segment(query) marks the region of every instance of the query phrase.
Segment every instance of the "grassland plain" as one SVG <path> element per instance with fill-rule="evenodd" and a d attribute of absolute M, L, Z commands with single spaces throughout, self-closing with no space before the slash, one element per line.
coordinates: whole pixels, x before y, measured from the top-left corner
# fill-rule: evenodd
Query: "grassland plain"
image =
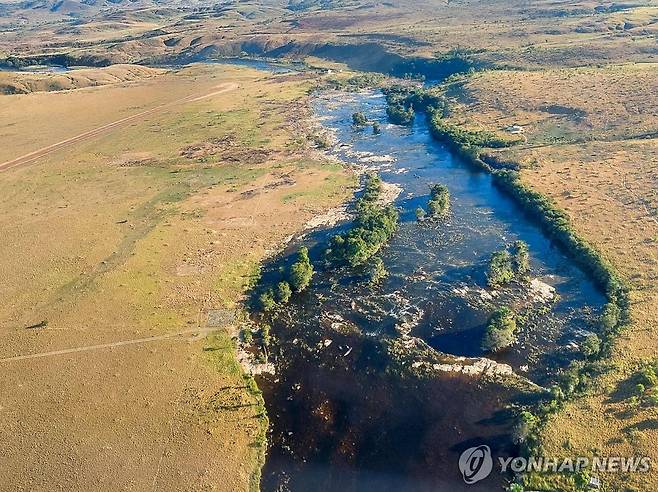
<path fill-rule="evenodd" d="M 31 164 L 4 171 L 0 183 L 0 266 L 2 305 L 0 309 L 0 365 L 0 490 L 247 490 L 255 488 L 261 456 L 262 408 L 236 362 L 232 326 L 216 330 L 206 339 L 208 310 L 236 308 L 262 257 L 317 213 L 345 198 L 353 181 L 349 174 L 305 145 L 303 126 L 288 117 L 294 106 L 297 116 L 310 82 L 306 75 L 277 77 L 246 69 L 220 65 L 196 66 L 134 82 L 67 91 L 0 97 L 2 161 L 114 120 L 191 95 L 216 94 L 201 100 L 193 98 L 43 156 Z M 11 357 L 102 345 L 107 347 L 23 360 L 1 360 Z M 228 85 L 237 89 L 215 94 L 217 87 Z"/>
<path fill-rule="evenodd" d="M 632 288 L 631 324 L 621 338 L 611 359 L 612 371 L 605 375 L 593 393 L 571 404 L 548 423 L 543 442 L 549 454 L 649 454 L 657 464 L 656 409 L 630 405 L 633 384 L 628 378 L 642 361 L 656 356 L 657 261 L 656 196 L 657 115 L 656 108 L 658 1 L 652 0 L 618 3 L 589 0 L 478 0 L 365 2 L 352 0 L 250 0 L 210 6 L 195 2 L 137 0 L 133 2 L 52 2 L 49 8 L 34 9 L 32 3 L 0 4 L 0 56 L 38 62 L 103 65 L 112 62 L 150 62 L 199 59 L 246 54 L 298 58 L 316 57 L 345 63 L 350 68 L 390 71 L 398 65 L 413 72 L 423 64 L 402 63 L 421 56 L 439 61 L 456 57 L 486 71 L 455 80 L 446 88 L 453 110 L 449 121 L 468 128 L 487 129 L 509 137 L 508 125 L 522 125 L 521 145 L 503 151 L 485 150 L 498 163 L 521 164 L 521 180 L 551 198 L 568 213 L 578 233 L 604 253 Z M 143 80 L 134 88 L 112 87 L 123 98 L 133 97 L 133 107 L 106 105 L 92 114 L 73 113 L 55 125 L 49 123 L 42 96 L 31 94 L 25 103 L 40 118 L 32 123 L 45 142 L 54 142 L 84 128 L 91 119 L 98 123 L 127 114 L 134 108 L 153 107 L 176 92 L 182 97 L 195 81 L 188 77 L 156 79 Z M 604 477 L 611 490 L 658 490 L 658 472 Z M 27 151 L 33 148 L 33 136 L 6 127 L 1 138 Z M 129 150 L 114 159 L 118 164 L 148 161 L 157 150 Z M 200 160 L 218 144 L 189 141 L 184 154 Z M 316 194 L 288 190 L 283 201 L 301 207 Z M 242 262 L 235 260 L 224 277 L 239 285 Z M 6 107 L 0 113 L 20 122 L 22 112 Z M 82 97 L 102 88 L 77 91 L 80 107 L 90 103 Z M 126 139 L 164 138 L 156 132 L 156 136 L 126 133 Z M 66 96 L 60 95 L 47 103 L 68 107 Z M 11 157 L 6 146 L 0 148 L 0 162 Z M 224 217 L 236 227 L 245 218 Z M 152 89 L 169 84 L 168 94 Z"/>
<path fill-rule="evenodd" d="M 550 419 L 542 437 L 544 451 L 551 456 L 649 456 L 658 463 L 658 454 L 654 444 L 658 439 L 658 413 L 654 407 L 633 405 L 634 384 L 632 376 L 645 361 L 652 360 L 658 352 L 657 336 L 658 328 L 658 182 L 658 102 L 655 97 L 657 90 L 658 64 L 624 64 L 619 65 L 528 72 L 508 71 L 489 71 L 452 81 L 445 92 L 452 101 L 449 121 L 466 128 L 492 131 L 504 136 L 512 125 L 522 127 L 524 142 L 510 149 L 487 149 L 484 154 L 490 162 L 519 164 L 522 181 L 549 197 L 569 215 L 576 231 L 609 259 L 631 288 L 631 322 L 620 338 L 609 361 L 610 371 L 600 377 L 589 394 L 566 405 L 565 409 Z M 655 490 L 658 486 L 658 473 L 605 474 L 608 490 Z"/>

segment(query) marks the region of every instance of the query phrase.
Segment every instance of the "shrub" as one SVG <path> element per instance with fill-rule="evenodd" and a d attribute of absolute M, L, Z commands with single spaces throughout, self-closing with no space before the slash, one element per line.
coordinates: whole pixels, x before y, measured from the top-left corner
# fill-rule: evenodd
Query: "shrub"
<path fill-rule="evenodd" d="M 368 124 L 368 120 L 366 116 L 361 112 L 355 112 L 352 116 L 353 125 L 356 127 L 363 127 L 367 125 Z"/>
<path fill-rule="evenodd" d="M 326 252 L 327 258 L 338 263 L 346 263 L 354 267 L 365 263 L 380 250 L 383 245 L 391 238 L 397 228 L 399 217 L 397 210 L 391 205 L 381 206 L 376 203 L 381 190 L 381 179 L 375 175 L 367 175 L 364 193 L 356 203 L 357 215 L 348 232 L 334 236 L 330 241 L 329 247 Z"/>
<path fill-rule="evenodd" d="M 425 210 L 422 207 L 418 206 L 415 212 L 416 218 L 418 221 L 422 221 L 425 218 L 426 214 Z"/>
<path fill-rule="evenodd" d="M 589 358 L 598 355 L 601 349 L 601 341 L 599 337 L 595 334 L 589 334 L 585 339 L 581 348 L 584 355 Z"/>
<path fill-rule="evenodd" d="M 381 134 L 381 127 L 379 123 L 375 121 L 375 122 L 372 123 L 372 128 L 373 134 L 377 135 Z"/>
<path fill-rule="evenodd" d="M 428 212 L 430 217 L 435 218 L 441 217 L 446 215 L 450 208 L 450 198 L 448 189 L 446 186 L 439 184 L 431 185 L 430 199 L 428 205 Z"/>
<path fill-rule="evenodd" d="M 268 347 L 271 343 L 271 334 L 270 336 L 271 329 L 270 325 L 266 324 L 263 324 L 261 328 L 261 338 L 263 345 L 263 346 Z"/>
<path fill-rule="evenodd" d="M 369 282 L 371 285 L 375 285 L 388 276 L 388 273 L 382 260 L 377 257 L 374 261 L 370 269 L 369 276 Z"/>
<path fill-rule="evenodd" d="M 502 307 L 497 310 L 490 319 L 482 344 L 483 350 L 490 351 L 498 351 L 512 344 L 516 341 L 516 317 L 514 312 L 508 307 Z"/>
<path fill-rule="evenodd" d="M 412 124 L 415 118 L 415 112 L 413 107 L 406 108 L 401 104 L 395 104 L 387 106 L 387 114 L 390 121 L 395 124 L 399 125 L 408 126 Z"/>
<path fill-rule="evenodd" d="M 292 294 L 292 290 L 288 282 L 282 280 L 277 286 L 276 294 L 276 298 L 279 303 L 286 304 L 290 299 Z"/>
<path fill-rule="evenodd" d="M 539 423 L 539 418 L 529 411 L 522 411 L 518 417 L 512 432 L 513 441 L 518 444 L 524 443 L 534 432 Z"/>
<path fill-rule="evenodd" d="M 512 255 L 506 250 L 493 253 L 490 260 L 487 275 L 487 282 L 490 287 L 497 287 L 509 283 L 514 279 L 515 275 Z"/>
<path fill-rule="evenodd" d="M 265 312 L 269 312 L 274 310 L 277 306 L 274 293 L 272 289 L 268 289 L 268 290 L 264 292 L 260 295 L 259 300 L 261 307 Z"/>
<path fill-rule="evenodd" d="M 308 255 L 308 248 L 302 246 L 299 251 L 297 260 L 291 267 L 289 277 L 289 284 L 295 292 L 301 292 L 307 288 L 311 281 L 314 271 Z"/>
<path fill-rule="evenodd" d="M 523 275 L 527 274 L 530 270 L 529 254 L 529 250 L 528 245 L 523 241 L 519 240 L 514 242 L 513 249 L 513 269 L 517 275 Z"/>

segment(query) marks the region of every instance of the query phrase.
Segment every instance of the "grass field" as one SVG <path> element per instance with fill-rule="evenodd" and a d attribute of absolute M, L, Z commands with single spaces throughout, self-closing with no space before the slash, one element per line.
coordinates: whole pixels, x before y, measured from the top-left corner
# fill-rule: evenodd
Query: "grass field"
<path fill-rule="evenodd" d="M 220 65 L 194 67 L 135 82 L 61 92 L 0 97 L 2 161 L 116 119 L 192 95 L 211 93 L 220 84 L 234 84 L 237 89 L 196 101 L 180 103 L 48 154 L 29 164 L 4 171 L 0 179 L 1 285 L 0 332 L 2 339 L 0 393 L 0 446 L 3 450 L 0 490 L 32 490 L 60 488 L 70 490 L 247 490 L 253 486 L 261 457 L 258 441 L 263 429 L 258 400 L 248 389 L 234 354 L 232 325 L 205 339 L 207 312 L 235 308 L 262 257 L 316 214 L 345 198 L 353 178 L 299 141 L 302 123 L 287 119 L 292 106 L 300 105 L 309 83 L 304 76 L 279 78 L 255 71 Z M 89 346 L 90 350 L 22 360 L 2 360 L 15 356 L 46 353 Z"/>

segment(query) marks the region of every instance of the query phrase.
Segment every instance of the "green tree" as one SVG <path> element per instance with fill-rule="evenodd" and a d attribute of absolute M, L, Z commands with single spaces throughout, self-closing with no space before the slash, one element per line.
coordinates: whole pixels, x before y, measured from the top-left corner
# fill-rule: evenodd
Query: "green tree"
<path fill-rule="evenodd" d="M 373 134 L 377 135 L 381 134 L 381 127 L 379 123 L 375 121 L 375 122 L 372 123 L 372 126 Z"/>
<path fill-rule="evenodd" d="M 389 275 L 381 258 L 376 257 L 370 269 L 369 276 L 369 284 L 373 285 L 377 284 L 386 277 Z"/>
<path fill-rule="evenodd" d="M 583 354 L 587 357 L 591 357 L 595 356 L 600 353 L 601 347 L 601 341 L 599 337 L 595 334 L 589 334 L 585 339 L 581 348 Z"/>
<path fill-rule="evenodd" d="M 487 275 L 487 279 L 489 287 L 497 287 L 511 282 L 515 276 L 513 266 L 513 260 L 511 254 L 506 250 L 493 253 L 490 260 Z"/>
<path fill-rule="evenodd" d="M 523 241 L 519 240 L 514 243 L 513 248 L 513 269 L 517 275 L 526 275 L 530 270 L 530 264 L 529 249 L 528 245 Z"/>
<path fill-rule="evenodd" d="M 261 336 L 262 342 L 264 347 L 268 347 L 271 343 L 271 329 L 270 325 L 266 324 L 263 324 L 261 328 Z"/>
<path fill-rule="evenodd" d="M 523 443 L 534 433 L 539 423 L 539 418 L 529 411 L 522 411 L 519 415 L 512 432 L 513 441 L 518 444 Z"/>
<path fill-rule="evenodd" d="M 291 267 L 289 277 L 289 284 L 295 292 L 301 292 L 309 286 L 314 273 L 314 269 L 310 261 L 307 248 L 304 246 L 299 249 L 297 260 Z"/>
<path fill-rule="evenodd" d="M 288 282 L 282 281 L 277 285 L 276 296 L 278 303 L 287 304 L 290 299 L 292 294 L 292 290 Z"/>
<path fill-rule="evenodd" d="M 416 218 L 418 221 L 422 221 L 425 218 L 426 214 L 425 210 L 422 207 L 418 206 L 415 212 Z"/>
<path fill-rule="evenodd" d="M 366 116 L 361 112 L 354 112 L 352 116 L 353 125 L 356 127 L 362 127 L 367 125 L 368 124 L 368 120 Z"/>
<path fill-rule="evenodd" d="M 601 316 L 600 322 L 601 328 L 605 333 L 609 333 L 615 330 L 619 322 L 620 310 L 617 304 L 613 302 L 608 302 L 604 307 L 603 312 Z"/>
<path fill-rule="evenodd" d="M 259 300 L 261 307 L 265 312 L 269 312 L 274 310 L 277 306 L 274 293 L 272 289 L 268 289 L 268 290 L 264 292 L 260 295 Z"/>
<path fill-rule="evenodd" d="M 430 199 L 428 205 L 428 213 L 430 217 L 437 218 L 446 215 L 450 208 L 450 200 L 449 191 L 447 187 L 441 184 L 435 184 L 430 187 Z"/>
<path fill-rule="evenodd" d="M 502 307 L 493 313 L 488 325 L 482 344 L 483 350 L 495 352 L 507 347 L 516 341 L 516 317 L 514 312 L 508 307 Z"/>

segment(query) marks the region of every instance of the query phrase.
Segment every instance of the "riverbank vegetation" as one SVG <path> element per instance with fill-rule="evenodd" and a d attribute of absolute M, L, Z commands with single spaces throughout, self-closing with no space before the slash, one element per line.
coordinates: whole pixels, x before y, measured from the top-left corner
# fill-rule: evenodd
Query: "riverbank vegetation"
<path fill-rule="evenodd" d="M 280 281 L 274 288 L 269 288 L 260 294 L 259 299 L 259 303 L 262 310 L 266 312 L 274 311 L 277 307 L 288 303 L 292 296 L 293 292 L 298 294 L 302 292 L 309 286 L 314 273 L 314 268 L 310 260 L 308 248 L 302 245 L 297 253 L 297 259 L 291 266 L 287 274 L 285 279 Z"/>

